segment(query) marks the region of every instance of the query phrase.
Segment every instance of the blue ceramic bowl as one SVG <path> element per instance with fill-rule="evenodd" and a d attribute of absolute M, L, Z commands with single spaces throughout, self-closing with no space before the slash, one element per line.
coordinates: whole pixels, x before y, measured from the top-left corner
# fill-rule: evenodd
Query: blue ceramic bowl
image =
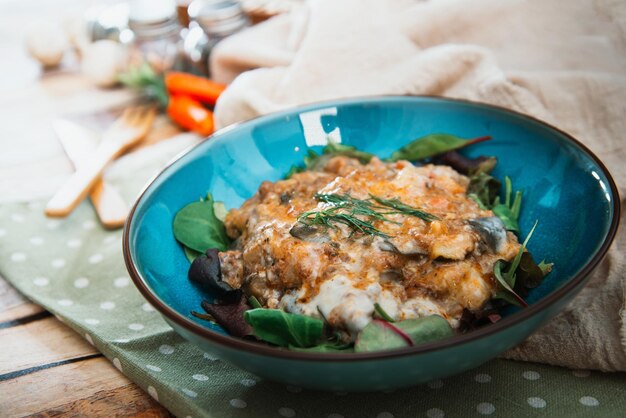
<path fill-rule="evenodd" d="M 619 219 L 619 196 L 613 181 L 603 164 L 584 146 L 568 135 L 533 118 L 489 105 L 432 97 L 376 97 L 334 101 L 301 107 L 265 116 L 221 130 L 170 164 L 146 188 L 133 208 L 125 229 L 124 251 L 127 267 L 137 287 L 179 334 L 206 350 L 244 369 L 271 380 L 317 389 L 356 391 L 387 389 L 412 385 L 453 374 L 475 367 L 519 343 L 546 321 L 558 313 L 581 289 L 606 252 L 615 234 Z M 189 264 L 173 235 L 172 222 L 177 211 L 209 191 L 229 208 L 237 207 L 254 194 L 263 180 L 280 180 L 293 164 L 300 164 L 309 147 L 319 151 L 328 136 L 383 157 L 415 138 L 434 132 L 445 132 L 465 137 L 492 136 L 493 140 L 470 147 L 466 152 L 468 156 L 495 155 L 499 161 L 494 175 L 499 178 L 510 176 L 515 187 L 525 190 L 520 225 L 524 237 L 537 219 L 539 224 L 529 247 L 536 259 L 545 259 L 554 263 L 554 269 L 541 286 L 530 292 L 528 309 L 508 309 L 500 322 L 469 333 L 415 347 L 370 353 L 348 354 L 324 354 L 292 352 L 230 337 L 221 329 L 191 316 L 190 311 L 199 309 L 201 299 L 210 299 L 187 280 Z"/>

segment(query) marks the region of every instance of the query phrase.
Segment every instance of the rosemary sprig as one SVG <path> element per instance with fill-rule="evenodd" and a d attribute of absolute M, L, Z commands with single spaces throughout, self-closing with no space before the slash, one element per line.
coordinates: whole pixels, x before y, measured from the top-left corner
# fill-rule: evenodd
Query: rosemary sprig
<path fill-rule="evenodd" d="M 440 219 L 436 216 L 431 214 L 414 207 L 408 205 L 402 202 L 398 198 L 388 199 L 384 199 L 370 194 L 370 197 L 379 204 L 396 210 L 395 214 L 396 213 L 400 213 L 416 217 L 428 222 Z"/>
<path fill-rule="evenodd" d="M 385 216 L 392 214 L 404 214 L 417 217 L 426 221 L 431 221 L 439 218 L 414 207 L 405 204 L 398 199 L 383 199 L 370 194 L 370 199 L 358 199 L 346 194 L 328 194 L 316 193 L 315 197 L 318 201 L 329 204 L 328 209 L 308 211 L 298 216 L 298 221 L 307 225 L 319 225 L 336 229 L 335 224 L 343 224 L 349 227 L 353 233 L 357 232 L 387 238 L 391 236 L 381 231 L 373 225 L 372 221 L 380 221 L 400 224 Z M 365 219 L 359 218 L 358 216 L 365 217 Z"/>

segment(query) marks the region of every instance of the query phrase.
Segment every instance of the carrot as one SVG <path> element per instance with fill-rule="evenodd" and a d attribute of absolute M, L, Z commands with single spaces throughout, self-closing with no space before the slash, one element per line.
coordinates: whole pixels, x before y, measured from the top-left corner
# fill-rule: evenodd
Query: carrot
<path fill-rule="evenodd" d="M 206 78 L 182 72 L 168 72 L 165 76 L 165 84 L 170 95 L 184 95 L 189 96 L 205 104 L 214 105 L 220 95 L 225 90 L 226 86 L 215 82 Z"/>
<path fill-rule="evenodd" d="M 214 129 L 213 113 L 196 100 L 190 97 L 182 95 L 172 95 L 169 100 L 167 109 L 167 113 L 173 121 L 182 127 L 188 130 L 193 131 L 203 136 L 207 136 L 213 133 Z"/>

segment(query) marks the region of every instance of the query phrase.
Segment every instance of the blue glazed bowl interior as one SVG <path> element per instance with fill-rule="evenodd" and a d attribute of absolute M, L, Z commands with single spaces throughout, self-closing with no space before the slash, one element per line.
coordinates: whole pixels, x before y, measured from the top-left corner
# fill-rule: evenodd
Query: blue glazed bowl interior
<path fill-rule="evenodd" d="M 154 295 L 178 314 L 222 333 L 220 328 L 191 316 L 191 310 L 200 310 L 200 301 L 211 298 L 187 280 L 189 264 L 173 235 L 171 223 L 178 210 L 209 192 L 229 208 L 237 207 L 254 194 L 262 181 L 280 180 L 293 164 L 301 164 L 308 149 L 319 151 L 329 136 L 335 140 L 384 157 L 413 139 L 430 133 L 445 132 L 468 138 L 489 135 L 494 139 L 463 150 L 467 156 L 492 155 L 499 159 L 493 175 L 501 180 L 509 175 L 515 188 L 524 191 L 520 225 L 524 238 L 536 220 L 539 224 L 528 247 L 538 262 L 543 259 L 554 263 L 554 269 L 541 286 L 531 291 L 528 300 L 532 305 L 561 287 L 589 264 L 610 233 L 614 212 L 615 189 L 602 167 L 585 149 L 562 133 L 528 117 L 492 107 L 468 102 L 426 97 L 379 97 L 370 99 L 347 100 L 309 106 L 259 118 L 222 131 L 193 149 L 166 169 L 147 189 L 138 202 L 128 230 L 128 246 L 135 268 Z M 510 308 L 504 315 L 514 315 L 517 309 Z"/>

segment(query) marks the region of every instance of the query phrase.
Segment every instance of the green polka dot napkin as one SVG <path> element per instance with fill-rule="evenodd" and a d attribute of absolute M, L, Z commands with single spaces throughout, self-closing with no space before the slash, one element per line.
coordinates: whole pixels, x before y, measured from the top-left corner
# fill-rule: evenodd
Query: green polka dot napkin
<path fill-rule="evenodd" d="M 604 374 L 598 372 L 574 371 L 542 365 L 501 360 L 494 360 L 470 372 L 403 390 L 362 394 L 319 392 L 262 380 L 203 352 L 174 333 L 134 287 L 126 271 L 122 256 L 121 231 L 107 232 L 101 229 L 89 204 L 84 202 L 67 220 L 50 220 L 43 215 L 43 201 L 26 204 L 6 204 L 0 207 L 0 273 L 29 298 L 44 306 L 98 349 L 122 372 L 176 415 L 182 417 L 372 417 L 381 418 L 404 417 L 530 416 L 541 415 L 574 417 L 593 416 L 602 417 L 623 416 L 626 409 L 626 373 Z M 127 184 L 125 190 L 137 191 L 138 184 Z"/>

